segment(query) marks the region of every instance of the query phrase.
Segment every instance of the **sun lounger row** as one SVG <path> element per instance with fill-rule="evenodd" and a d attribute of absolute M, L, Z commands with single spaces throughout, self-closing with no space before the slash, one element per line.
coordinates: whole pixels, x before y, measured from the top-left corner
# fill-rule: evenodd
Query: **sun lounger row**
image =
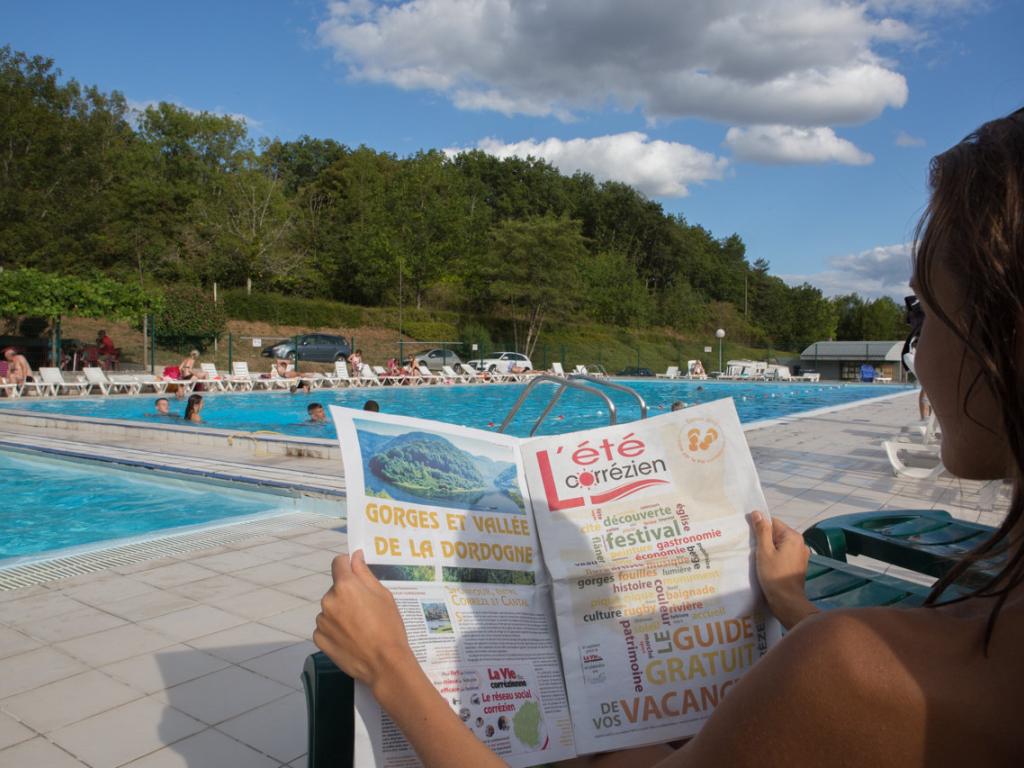
<path fill-rule="evenodd" d="M 230 373 L 220 371 L 211 363 L 201 363 L 201 376 L 186 380 L 170 379 L 142 373 L 109 373 L 98 367 L 84 368 L 80 376 L 72 378 L 58 368 L 41 367 L 31 381 L 20 383 L 0 381 L 0 395 L 15 397 L 26 395 L 38 396 L 135 394 L 150 393 L 161 394 L 171 389 L 183 388 L 189 392 L 201 385 L 204 390 L 217 392 L 290 389 L 301 383 L 313 389 L 328 387 L 379 387 L 387 384 L 420 385 L 463 383 L 494 383 L 519 382 L 537 374 L 523 373 L 480 372 L 464 363 L 458 363 L 458 368 L 446 365 L 437 373 L 421 364 L 415 372 L 389 373 L 381 366 L 362 365 L 357 375 L 351 375 L 345 361 L 337 361 L 333 372 L 325 373 L 315 372 L 287 375 L 294 370 L 290 364 L 284 376 L 274 367 L 268 374 L 250 372 L 247 362 L 234 362 Z"/>

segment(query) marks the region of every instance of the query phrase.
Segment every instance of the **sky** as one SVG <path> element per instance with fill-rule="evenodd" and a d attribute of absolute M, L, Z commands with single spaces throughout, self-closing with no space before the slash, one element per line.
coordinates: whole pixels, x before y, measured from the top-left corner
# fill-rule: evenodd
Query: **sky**
<path fill-rule="evenodd" d="M 792 283 L 809 281 L 830 295 L 855 291 L 868 296 L 905 294 L 914 226 L 926 203 L 928 160 L 988 120 L 1024 105 L 1024 3 L 1019 0 L 611 0 L 179 0 L 174 3 L 141 3 L 136 0 L 8 0 L 0 17 L 0 45 L 52 58 L 69 78 L 120 92 L 137 107 L 161 101 L 245 118 L 253 136 L 289 140 L 305 135 L 406 155 L 425 149 L 482 149 L 493 154 L 543 157 L 567 174 L 578 170 L 631 184 L 675 213 L 723 238 L 737 232 L 747 245 L 748 260 L 767 259 L 772 272 Z"/>

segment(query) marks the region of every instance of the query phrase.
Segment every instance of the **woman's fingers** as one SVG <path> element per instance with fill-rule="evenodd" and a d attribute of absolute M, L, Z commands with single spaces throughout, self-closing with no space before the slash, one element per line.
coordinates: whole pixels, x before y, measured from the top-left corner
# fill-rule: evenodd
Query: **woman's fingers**
<path fill-rule="evenodd" d="M 346 576 L 352 572 L 349 555 L 345 554 L 341 554 L 332 559 L 332 578 L 334 583 L 337 584 L 343 580 Z"/>
<path fill-rule="evenodd" d="M 758 510 L 754 510 L 751 514 L 751 518 L 754 528 L 756 544 L 759 554 L 768 555 L 774 550 L 775 546 L 773 539 L 773 528 L 764 513 Z"/>

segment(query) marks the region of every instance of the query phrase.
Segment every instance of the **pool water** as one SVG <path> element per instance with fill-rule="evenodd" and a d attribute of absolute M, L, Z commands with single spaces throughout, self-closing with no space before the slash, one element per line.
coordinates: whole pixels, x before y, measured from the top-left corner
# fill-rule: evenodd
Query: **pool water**
<path fill-rule="evenodd" d="M 207 427 L 244 431 L 269 431 L 306 437 L 335 438 L 334 424 L 310 424 L 307 419 L 307 406 L 313 402 L 359 408 L 369 399 L 377 400 L 383 412 L 423 418 L 482 429 L 496 429 L 526 385 L 506 385 L 398 386 L 349 389 L 326 389 L 307 394 L 280 392 L 204 394 L 203 420 Z M 651 416 L 667 411 L 675 400 L 696 404 L 727 397 L 734 397 L 741 421 L 747 423 L 873 398 L 911 389 L 900 385 L 869 385 L 826 383 L 766 383 L 622 380 L 645 398 Z M 0 410 L 4 407 L 76 416 L 130 420 L 191 426 L 180 419 L 154 416 L 154 396 L 104 398 L 13 400 L 0 401 Z M 537 434 L 557 434 L 608 424 L 607 406 L 595 397 L 569 389 L 541 427 Z M 519 412 L 508 433 L 525 437 L 550 398 L 555 387 L 540 384 Z M 604 389 L 616 405 L 620 423 L 640 418 L 637 401 L 623 393 Z M 184 402 L 171 400 L 171 410 L 180 416 L 184 411 Z"/>
<path fill-rule="evenodd" d="M 291 509 L 295 503 L 292 497 L 240 489 L 222 483 L 200 482 L 117 468 L 104 463 L 56 459 L 11 451 L 0 451 L 0 566 L 9 558 L 21 558 L 112 539 L 119 539 L 229 518 L 267 514 Z"/>

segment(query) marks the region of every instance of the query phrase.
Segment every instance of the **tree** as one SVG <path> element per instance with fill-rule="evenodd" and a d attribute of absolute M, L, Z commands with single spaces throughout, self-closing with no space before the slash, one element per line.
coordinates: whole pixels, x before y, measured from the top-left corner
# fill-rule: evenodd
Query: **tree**
<path fill-rule="evenodd" d="M 487 266 L 490 290 L 494 302 L 506 306 L 512 320 L 516 347 L 528 356 L 532 355 L 545 319 L 567 312 L 576 304 L 580 269 L 586 251 L 579 223 L 566 217 L 547 215 L 501 222 L 493 228 Z"/>
<path fill-rule="evenodd" d="M 653 300 L 649 291 L 624 254 L 616 252 L 600 252 L 585 257 L 582 262 L 582 274 L 586 297 L 585 310 L 594 320 L 620 326 L 645 326 L 653 314 Z"/>

